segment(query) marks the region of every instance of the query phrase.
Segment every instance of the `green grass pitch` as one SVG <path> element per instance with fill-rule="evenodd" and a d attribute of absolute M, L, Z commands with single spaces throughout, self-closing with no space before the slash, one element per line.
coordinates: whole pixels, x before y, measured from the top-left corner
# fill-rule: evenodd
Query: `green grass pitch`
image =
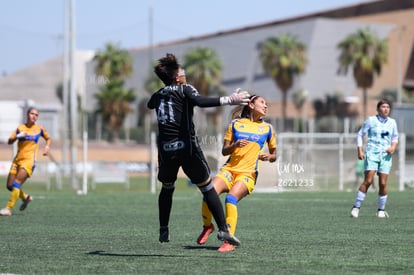
<path fill-rule="evenodd" d="M 235 235 L 243 242 L 236 251 L 222 254 L 216 251 L 220 244 L 213 233 L 205 246 L 198 246 L 195 241 L 202 228 L 200 213 L 201 194 L 195 189 L 180 183 L 175 193 L 170 226 L 171 242 L 162 244 L 158 242 L 158 222 L 157 195 L 134 189 L 127 191 L 118 186 L 99 187 L 85 196 L 80 196 L 69 190 L 58 191 L 54 190 L 30 189 L 30 182 L 25 187 L 35 198 L 24 213 L 18 210 L 20 202 L 16 205 L 12 217 L 0 217 L 0 273 L 25 274 L 327 274 L 412 274 L 414 267 L 414 236 L 413 191 L 390 192 L 387 208 L 390 219 L 375 218 L 377 194 L 369 192 L 358 219 L 352 219 L 349 215 L 356 192 L 312 192 L 254 193 L 239 203 L 239 221 Z M 9 197 L 5 188 L 0 191 L 0 201 L 2 208 Z"/>

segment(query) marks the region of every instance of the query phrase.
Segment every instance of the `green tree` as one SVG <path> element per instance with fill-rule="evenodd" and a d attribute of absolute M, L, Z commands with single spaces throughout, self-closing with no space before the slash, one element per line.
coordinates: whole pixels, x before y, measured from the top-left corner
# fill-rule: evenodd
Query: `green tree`
<path fill-rule="evenodd" d="M 388 41 L 385 39 L 380 39 L 372 32 L 367 28 L 357 30 L 356 33 L 351 34 L 338 44 L 338 49 L 340 50 L 338 74 L 347 74 L 349 67 L 352 67 L 353 71 L 353 75 L 356 82 L 357 86 L 363 90 L 363 116 L 366 117 L 367 113 L 367 89 L 372 87 L 375 75 L 380 75 L 382 67 L 387 61 L 388 53 Z"/>
<path fill-rule="evenodd" d="M 132 58 L 128 52 L 128 51 L 121 49 L 119 45 L 115 45 L 112 43 L 107 43 L 104 50 L 100 50 L 95 54 L 94 59 L 97 63 L 95 70 L 96 74 L 103 77 L 107 80 L 121 79 L 124 80 L 132 74 Z"/>
<path fill-rule="evenodd" d="M 100 90 L 95 96 L 98 101 L 98 108 L 97 112 L 101 114 L 105 125 L 111 133 L 112 140 L 117 141 L 119 137 L 120 130 L 122 129 L 124 121 L 127 115 L 131 110 L 130 106 L 130 102 L 135 101 L 135 95 L 133 90 L 123 88 L 124 84 L 122 80 L 114 80 L 104 85 Z"/>
<path fill-rule="evenodd" d="M 188 82 L 194 86 L 202 96 L 221 96 L 225 94 L 225 89 L 221 84 L 222 64 L 221 60 L 213 49 L 205 47 L 196 47 L 185 52 L 183 60 L 183 66 L 186 72 Z M 202 116 L 206 116 L 207 119 L 200 118 L 200 129 L 207 129 L 210 124 L 213 125 L 215 129 L 208 129 L 214 132 L 221 126 L 219 116 L 221 112 L 221 108 L 215 108 L 214 111 L 207 113 L 202 107 L 198 113 Z M 209 120 L 213 122 L 206 125 L 203 125 L 203 121 L 205 122 Z"/>
<path fill-rule="evenodd" d="M 214 91 L 210 90 L 212 85 L 216 85 L 221 82 L 222 64 L 221 59 L 218 57 L 216 52 L 212 49 L 205 47 L 199 47 L 190 49 L 185 53 L 183 62 L 183 66 L 186 70 L 187 78 L 192 85 L 196 87 L 200 94 L 204 96 L 208 95 Z"/>
<path fill-rule="evenodd" d="M 277 37 L 270 37 L 259 44 L 260 57 L 264 71 L 271 77 L 282 92 L 282 113 L 283 123 L 282 129 L 283 131 L 286 123 L 287 94 L 293 85 L 295 77 L 296 77 L 303 73 L 307 64 L 306 50 L 306 46 L 294 36 L 289 34 L 283 34 Z"/>
<path fill-rule="evenodd" d="M 299 118 L 295 120 L 295 125 L 294 130 L 299 133 L 300 129 L 303 131 L 305 130 L 305 116 L 303 108 L 305 104 L 308 97 L 308 91 L 305 89 L 299 89 L 292 94 L 292 100 L 295 107 L 299 114 Z M 301 122 L 301 125 L 298 123 Z"/>
<path fill-rule="evenodd" d="M 109 130 L 111 134 L 111 140 L 117 141 L 127 115 L 131 110 L 130 105 L 135 99 L 135 95 L 133 89 L 125 89 L 125 79 L 132 74 L 132 59 L 128 52 L 122 49 L 118 46 L 111 43 L 107 43 L 103 51 L 98 51 L 94 57 L 94 61 L 96 61 L 95 73 L 105 78 L 104 84 L 99 87 L 99 92 L 95 94 L 95 97 L 98 101 L 98 107 L 96 112 L 102 115 L 102 120 L 105 128 Z"/>

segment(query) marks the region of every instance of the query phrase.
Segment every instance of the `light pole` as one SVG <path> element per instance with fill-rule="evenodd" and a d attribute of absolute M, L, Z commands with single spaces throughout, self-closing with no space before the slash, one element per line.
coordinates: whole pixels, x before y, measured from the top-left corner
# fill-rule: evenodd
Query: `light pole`
<path fill-rule="evenodd" d="M 397 49 L 397 104 L 400 105 L 402 104 L 402 78 L 403 80 L 402 71 L 403 73 L 402 65 L 403 45 L 402 41 L 403 37 L 403 34 L 405 30 L 405 26 L 400 26 L 402 27 L 398 27 L 398 37 L 397 44 L 398 42 Z"/>
<path fill-rule="evenodd" d="M 70 2 L 66 0 L 64 11 L 65 16 L 64 17 L 65 22 L 64 23 L 64 43 L 63 66 L 63 75 L 62 96 L 63 112 L 63 116 L 61 125 L 62 143 L 62 166 L 61 171 L 63 176 L 65 176 L 67 171 L 66 169 L 67 165 L 68 147 L 68 130 L 67 125 L 68 121 L 68 110 L 69 80 L 69 28 L 70 23 L 69 12 L 70 8 L 69 6 Z"/>
<path fill-rule="evenodd" d="M 69 42 L 70 76 L 70 112 L 71 138 L 70 142 L 71 148 L 71 163 L 70 167 L 71 181 L 71 187 L 77 190 L 78 186 L 76 174 L 77 152 L 77 136 L 78 138 L 77 129 L 77 98 L 76 94 L 75 55 L 75 16 L 75 0 L 69 0 L 69 16 L 70 20 L 69 29 L 69 36 L 70 44 Z"/>

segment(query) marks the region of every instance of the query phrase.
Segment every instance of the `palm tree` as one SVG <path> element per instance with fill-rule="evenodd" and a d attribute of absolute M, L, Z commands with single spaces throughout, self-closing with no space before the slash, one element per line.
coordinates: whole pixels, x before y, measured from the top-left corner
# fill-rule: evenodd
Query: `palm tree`
<path fill-rule="evenodd" d="M 132 74 L 132 58 L 126 50 L 123 50 L 109 42 L 103 51 L 98 51 L 94 57 L 97 64 L 95 68 L 96 74 L 105 78 L 104 84 L 100 86 L 99 91 L 95 96 L 98 101 L 98 107 L 96 111 L 102 115 L 104 125 L 111 133 L 112 140 L 118 141 L 119 133 L 124 123 L 125 118 L 131 109 L 129 104 L 135 100 L 135 95 L 133 89 L 128 89 L 124 88 L 125 79 Z"/>
<path fill-rule="evenodd" d="M 112 134 L 112 139 L 117 141 L 119 136 L 119 132 L 123 125 L 126 116 L 131 110 L 129 103 L 135 100 L 135 95 L 133 89 L 127 89 L 123 88 L 124 83 L 120 80 L 115 80 L 108 83 L 102 87 L 99 93 L 95 94 L 96 99 L 98 100 L 98 106 L 97 112 L 102 114 L 102 118 L 105 123 L 105 125 Z"/>
<path fill-rule="evenodd" d="M 387 61 L 388 53 L 388 43 L 386 39 L 380 39 L 372 32 L 368 29 L 360 29 L 355 33 L 351 34 L 338 44 L 338 47 L 340 51 L 339 62 L 339 67 L 338 74 L 347 74 L 349 66 L 352 66 L 354 78 L 358 87 L 363 89 L 363 114 L 366 118 L 367 110 L 367 89 L 372 87 L 375 74 L 380 75 L 382 67 Z"/>
<path fill-rule="evenodd" d="M 306 101 L 308 97 L 308 91 L 304 89 L 299 89 L 292 94 L 292 99 L 293 103 L 299 114 L 299 118 L 295 120 L 295 125 L 294 130 L 299 133 L 300 127 L 303 132 L 305 129 L 304 116 L 304 112 L 303 108 Z M 299 122 L 302 122 L 302 125 L 299 125 Z"/>
<path fill-rule="evenodd" d="M 94 57 L 94 59 L 97 63 L 95 70 L 96 74 L 103 77 L 107 80 L 120 79 L 124 80 L 132 74 L 132 58 L 128 52 L 128 51 L 122 49 L 117 45 L 111 43 L 107 43 L 104 50 L 98 51 Z"/>
<path fill-rule="evenodd" d="M 190 49 L 184 54 L 183 63 L 183 67 L 185 68 L 187 76 L 187 80 L 198 90 L 201 95 L 206 96 L 220 96 L 224 94 L 225 90 L 221 83 L 222 64 L 221 60 L 213 49 L 205 47 L 198 47 L 196 48 Z M 207 116 L 207 120 L 200 117 L 200 123 L 198 123 L 201 129 L 207 129 L 209 123 L 203 126 L 203 122 L 205 122 L 210 118 L 214 126 L 213 133 L 218 128 L 222 127 L 218 118 L 222 108 L 216 108 L 215 110 L 207 115 L 205 113 L 206 110 L 202 109 L 198 112 L 201 116 Z"/>
<path fill-rule="evenodd" d="M 286 123 L 287 94 L 293 85 L 294 78 L 304 72 L 307 63 L 306 52 L 306 46 L 294 36 L 289 34 L 283 34 L 278 37 L 270 37 L 259 44 L 260 57 L 264 71 L 271 77 L 282 92 L 282 115 L 283 121 L 282 129 L 283 131 Z"/>
<path fill-rule="evenodd" d="M 211 85 L 215 85 L 220 82 L 221 78 L 222 67 L 222 63 L 216 52 L 213 49 L 205 47 L 199 47 L 190 49 L 185 53 L 184 58 L 183 66 L 186 70 L 187 78 L 194 87 L 199 91 L 201 95 L 209 95 Z"/>

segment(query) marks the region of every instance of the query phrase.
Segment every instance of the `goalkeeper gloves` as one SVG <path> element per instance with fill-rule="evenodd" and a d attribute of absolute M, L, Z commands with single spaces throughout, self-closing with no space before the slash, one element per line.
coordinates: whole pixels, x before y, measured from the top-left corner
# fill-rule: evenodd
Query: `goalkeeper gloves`
<path fill-rule="evenodd" d="M 240 89 L 242 88 L 238 88 L 229 96 L 220 97 L 220 104 L 223 105 L 248 105 L 250 95 L 248 91 L 244 91 Z"/>

